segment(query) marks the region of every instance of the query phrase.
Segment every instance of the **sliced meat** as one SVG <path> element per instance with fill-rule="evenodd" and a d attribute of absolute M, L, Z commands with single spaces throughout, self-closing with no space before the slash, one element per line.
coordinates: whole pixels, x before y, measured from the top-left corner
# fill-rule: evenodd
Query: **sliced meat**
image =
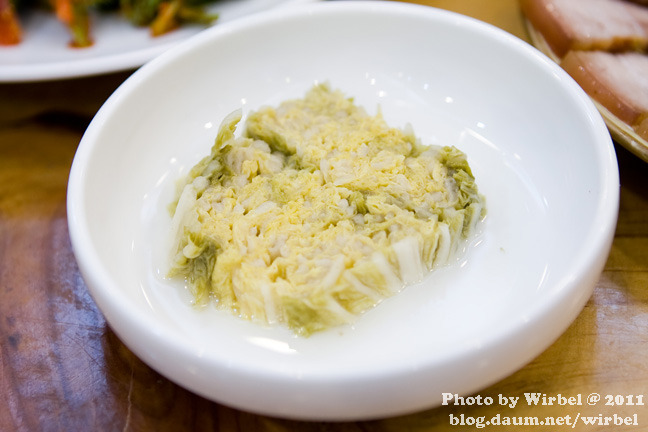
<path fill-rule="evenodd" d="M 599 51 L 595 52 L 574 51 L 567 54 L 563 60 L 561 65 L 578 83 L 589 95 L 622 121 L 634 129 L 639 135 L 648 140 L 648 56 L 636 53 L 613 54 Z"/>
<path fill-rule="evenodd" d="M 648 8 L 622 0 L 521 0 L 521 9 L 536 31 L 542 35 L 556 56 L 562 58 L 569 50 L 588 50 L 621 51 L 631 50 L 642 51 L 648 50 Z"/>

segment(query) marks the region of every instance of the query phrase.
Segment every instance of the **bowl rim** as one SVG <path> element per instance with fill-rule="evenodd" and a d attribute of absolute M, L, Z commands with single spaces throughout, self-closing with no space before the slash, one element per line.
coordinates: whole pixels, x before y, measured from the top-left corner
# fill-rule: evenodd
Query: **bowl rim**
<path fill-rule="evenodd" d="M 550 59 L 527 43 L 492 25 L 457 13 L 422 5 L 371 0 L 338 2 L 314 2 L 289 9 L 266 11 L 207 29 L 147 63 L 120 85 L 99 110 L 83 135 L 73 161 L 68 184 L 67 212 L 71 244 L 81 272 L 89 290 L 107 321 L 126 345 L 148 364 L 161 371 L 156 352 L 147 352 L 132 346 L 124 328 L 129 327 L 152 339 L 164 352 L 171 352 L 180 358 L 192 358 L 193 348 L 189 341 L 160 332 L 128 299 L 114 295 L 114 280 L 100 258 L 95 245 L 91 244 L 89 222 L 84 211 L 88 173 L 85 168 L 92 157 L 94 146 L 102 132 L 104 122 L 128 97 L 129 93 L 150 77 L 167 67 L 176 59 L 205 44 L 215 43 L 224 36 L 245 30 L 258 24 L 279 23 L 285 20 L 343 13 L 364 13 L 414 15 L 453 21 L 509 47 L 518 55 L 560 77 L 564 86 L 563 90 L 571 95 L 591 120 L 597 140 L 592 146 L 595 152 L 601 192 L 592 225 L 599 228 L 587 237 L 578 257 L 574 258 L 573 271 L 561 277 L 557 283 L 562 288 L 554 291 L 531 310 L 527 321 L 522 325 L 491 335 L 483 341 L 486 347 L 501 346 L 511 339 L 522 339 L 528 336 L 542 319 L 559 311 L 569 313 L 570 317 L 559 333 L 543 335 L 542 350 L 528 354 L 515 370 L 537 355 L 559 337 L 578 314 L 590 296 L 604 264 L 611 246 L 617 220 L 619 200 L 619 177 L 615 151 L 607 129 L 600 115 L 588 97 L 572 79 Z M 215 361 L 228 372 L 266 381 L 281 380 L 305 380 L 302 371 L 280 373 L 273 369 L 234 369 L 225 356 L 202 359 L 205 365 L 214 367 Z M 377 378 L 373 370 L 363 374 L 335 371 L 316 375 L 309 371 L 306 381 L 311 384 L 317 383 L 344 382 L 367 383 Z M 467 348 L 431 362 L 427 361 L 419 365 L 420 370 L 431 369 L 473 354 Z M 411 364 L 383 371 L 381 379 L 402 377 L 411 373 Z M 582 281 L 593 278 L 592 288 L 574 299 L 575 291 Z M 509 370 L 502 374 L 494 374 L 488 385 L 513 372 Z M 333 414 L 324 418 L 336 418 Z"/>

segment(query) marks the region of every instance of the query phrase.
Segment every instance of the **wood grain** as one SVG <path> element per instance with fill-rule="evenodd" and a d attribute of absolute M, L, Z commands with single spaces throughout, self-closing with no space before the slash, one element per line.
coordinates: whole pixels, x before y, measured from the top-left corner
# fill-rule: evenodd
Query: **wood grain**
<path fill-rule="evenodd" d="M 454 407 L 448 406 L 394 418 L 363 422 L 337 423 L 298 422 L 259 416 L 225 407 L 197 396 L 162 377 L 135 357 L 110 330 L 88 293 L 75 262 L 68 235 L 65 203 L 67 179 L 74 153 L 86 125 L 110 93 L 128 76 L 129 72 L 98 77 L 46 83 L 0 85 L 0 393 L 0 431 L 412 431 L 481 430 L 448 426 L 450 414 L 472 416 L 539 416 L 618 414 L 629 416 L 638 413 L 640 426 L 625 426 L 622 430 L 648 430 L 648 410 L 635 407 L 597 407 L 532 406 L 520 403 L 514 410 L 495 406 Z M 554 344 L 524 368 L 479 393 L 483 396 L 521 396 L 526 392 L 538 392 L 552 396 L 597 393 L 606 394 L 643 394 L 648 404 L 648 224 L 648 166 L 622 148 L 617 148 L 621 177 L 621 201 L 618 225 L 610 256 L 593 295 L 578 318 Z M 467 1 L 425 1 L 430 5 L 450 8 L 489 21 L 515 33 L 523 29 L 514 1 L 479 2 Z M 608 428 L 591 426 L 574 430 L 612 430 Z"/>

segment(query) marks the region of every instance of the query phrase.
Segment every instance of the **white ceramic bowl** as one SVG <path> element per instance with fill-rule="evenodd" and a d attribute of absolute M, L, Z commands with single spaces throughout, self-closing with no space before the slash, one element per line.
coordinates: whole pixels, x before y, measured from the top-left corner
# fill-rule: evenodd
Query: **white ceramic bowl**
<path fill-rule="evenodd" d="M 591 294 L 609 252 L 617 215 L 619 185 L 615 154 L 604 122 L 586 95 L 561 69 L 532 47 L 498 29 L 462 16 L 426 7 L 387 2 L 328 2 L 256 15 L 209 29 L 144 66 L 123 84 L 99 111 L 83 138 L 74 161 L 69 182 L 68 211 L 71 239 L 79 265 L 92 296 L 117 335 L 146 363 L 175 382 L 203 396 L 239 409 L 288 418 L 330 420 L 368 419 L 406 413 L 439 405 L 443 391 L 468 395 L 498 381 L 530 361 L 556 339 L 576 317 Z M 220 120 L 240 106 L 244 112 L 302 94 L 316 81 L 328 81 L 374 113 L 379 104 L 388 123 L 399 128 L 409 122 L 424 143 L 455 145 L 467 153 L 481 191 L 487 197 L 488 213 L 480 240 L 462 263 L 441 269 L 360 318 L 356 324 L 299 339 L 280 328 L 265 328 L 215 310 L 193 311 L 178 282 L 164 279 L 170 217 L 165 209 L 173 197 L 176 180 L 210 150 Z"/>

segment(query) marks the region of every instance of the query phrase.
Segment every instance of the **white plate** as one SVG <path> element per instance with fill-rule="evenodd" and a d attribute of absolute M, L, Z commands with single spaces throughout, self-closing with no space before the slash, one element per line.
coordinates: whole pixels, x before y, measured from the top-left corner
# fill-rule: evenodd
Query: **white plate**
<path fill-rule="evenodd" d="M 52 15 L 37 10 L 21 17 L 23 27 L 24 39 L 20 44 L 13 46 L 0 46 L 0 82 L 21 82 L 79 77 L 125 70 L 138 67 L 178 43 L 204 30 L 204 26 L 188 25 L 160 37 L 152 37 L 148 29 L 136 27 L 115 14 L 104 14 L 92 17 L 92 35 L 95 45 L 82 49 L 76 49 L 69 46 L 70 37 L 66 29 Z M 209 7 L 208 11 L 219 14 L 219 18 L 213 25 L 218 25 L 244 16 L 273 8 L 308 2 L 315 0 L 220 0 Z"/>
<path fill-rule="evenodd" d="M 304 419 L 337 420 L 364 419 L 401 414 L 439 405 L 442 392 L 466 394 L 480 390 L 520 368 L 552 343 L 569 326 L 589 297 L 609 252 L 617 215 L 619 181 L 614 150 L 605 124 L 587 96 L 564 71 L 532 47 L 496 28 L 459 15 L 430 8 L 391 2 L 323 2 L 279 12 L 273 11 L 210 29 L 142 67 L 108 99 L 84 135 L 72 167 L 68 195 L 69 226 L 74 250 L 90 292 L 120 338 L 149 365 L 193 392 L 234 407 L 268 415 Z M 316 81 L 328 81 L 374 113 L 379 104 L 388 123 L 399 128 L 409 122 L 424 143 L 455 145 L 466 152 L 489 210 L 478 244 L 458 264 L 444 268 L 361 317 L 356 324 L 299 339 L 280 328 L 264 328 L 216 310 L 193 311 L 178 284 L 163 278 L 170 219 L 166 209 L 173 196 L 176 180 L 209 151 L 221 119 L 242 105 L 244 112 L 302 94 Z"/>

